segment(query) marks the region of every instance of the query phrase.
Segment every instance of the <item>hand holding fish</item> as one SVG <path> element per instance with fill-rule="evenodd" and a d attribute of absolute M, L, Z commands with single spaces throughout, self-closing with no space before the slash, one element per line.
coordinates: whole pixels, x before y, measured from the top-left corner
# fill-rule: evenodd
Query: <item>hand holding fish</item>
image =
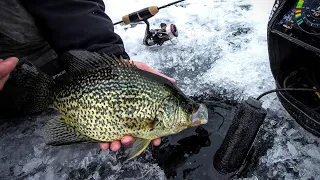
<path fill-rule="evenodd" d="M 135 141 L 134 137 L 127 135 L 121 139 L 121 143 L 120 141 L 113 141 L 111 144 L 107 143 L 100 143 L 100 147 L 102 150 L 106 150 L 110 148 L 113 151 L 117 151 L 121 148 L 121 144 L 122 144 L 126 146 L 131 146 L 134 142 Z M 173 83 L 177 82 L 176 81 L 176 80 L 156 71 L 146 64 L 142 62 L 133 61 L 134 64 L 139 68 L 153 73 L 159 75 L 168 79 Z M 159 146 L 161 142 L 161 139 L 159 138 L 153 140 L 153 144 L 156 146 Z"/>
<path fill-rule="evenodd" d="M 14 57 L 12 57 L 5 60 L 1 59 L 0 60 L 0 92 L 3 89 L 4 85 L 8 79 L 10 74 L 14 69 L 15 68 L 18 61 L 18 59 Z"/>
<path fill-rule="evenodd" d="M 135 141 L 134 137 L 127 135 L 126 135 L 121 139 L 121 143 L 120 141 L 113 141 L 111 144 L 107 143 L 100 143 L 100 148 L 103 150 L 108 150 L 110 147 L 110 150 L 114 151 L 118 151 L 121 147 L 121 144 L 127 146 L 131 146 Z M 159 146 L 161 142 L 161 139 L 159 138 L 153 140 L 153 144 L 156 146 Z"/>

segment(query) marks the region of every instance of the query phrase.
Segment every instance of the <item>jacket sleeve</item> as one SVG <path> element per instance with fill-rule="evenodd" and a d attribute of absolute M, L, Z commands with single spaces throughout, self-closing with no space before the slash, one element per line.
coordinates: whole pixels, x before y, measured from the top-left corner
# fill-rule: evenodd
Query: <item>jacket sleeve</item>
<path fill-rule="evenodd" d="M 121 37 L 117 34 L 114 31 L 113 23 L 109 17 L 105 12 L 105 8 L 103 0 L 20 0 L 21 3 L 34 18 L 37 26 L 38 26 L 41 33 L 46 39 L 51 46 L 57 53 L 59 55 L 69 50 L 76 49 L 85 49 L 89 51 L 104 52 L 109 55 L 113 55 L 117 57 L 121 56 L 125 58 L 129 59 L 129 55 L 126 52 Z"/>

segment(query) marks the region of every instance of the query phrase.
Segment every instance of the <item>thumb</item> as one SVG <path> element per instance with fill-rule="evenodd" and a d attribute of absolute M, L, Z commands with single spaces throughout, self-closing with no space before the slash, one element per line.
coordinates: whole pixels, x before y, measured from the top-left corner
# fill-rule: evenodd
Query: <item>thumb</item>
<path fill-rule="evenodd" d="M 14 57 L 10 57 L 12 58 L 9 58 L 3 61 L 4 60 L 0 60 L 0 79 L 5 77 L 13 71 L 16 66 L 16 65 L 18 62 L 18 58 Z"/>

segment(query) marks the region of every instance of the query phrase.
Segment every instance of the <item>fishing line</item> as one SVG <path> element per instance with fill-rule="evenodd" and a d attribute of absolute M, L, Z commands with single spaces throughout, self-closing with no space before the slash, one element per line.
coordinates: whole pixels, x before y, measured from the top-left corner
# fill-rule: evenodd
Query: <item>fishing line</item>
<path fill-rule="evenodd" d="M 212 101 L 204 100 L 205 101 L 201 101 L 206 104 L 220 107 L 225 109 L 229 109 L 228 108 L 219 106 L 219 104 L 225 102 L 222 100 L 216 102 Z M 216 114 L 222 118 L 222 121 L 217 130 L 218 131 L 219 131 L 225 122 L 225 118 L 221 113 L 214 111 L 213 115 L 214 114 Z"/>
<path fill-rule="evenodd" d="M 167 7 L 178 3 L 186 0 L 178 0 L 180 1 L 176 1 L 168 4 L 160 7 L 158 8 L 159 10 Z"/>
<path fill-rule="evenodd" d="M 219 131 L 222 126 L 223 125 L 225 121 L 225 117 L 220 114 L 221 113 L 215 112 L 213 113 L 216 114 L 220 116 L 221 118 L 222 116 L 222 121 L 217 131 Z"/>

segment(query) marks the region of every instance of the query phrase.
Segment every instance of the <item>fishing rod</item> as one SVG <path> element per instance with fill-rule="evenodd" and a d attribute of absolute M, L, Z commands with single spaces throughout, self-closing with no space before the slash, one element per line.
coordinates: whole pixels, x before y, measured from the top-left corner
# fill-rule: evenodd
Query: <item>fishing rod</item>
<path fill-rule="evenodd" d="M 165 5 L 160 7 L 154 6 L 147 7 L 138 11 L 125 15 L 122 17 L 122 21 L 117 22 L 112 25 L 116 25 L 119 24 L 123 22 L 125 24 L 136 23 L 141 21 L 145 21 L 150 18 L 157 14 L 159 11 L 159 10 L 167 7 L 181 2 L 186 0 L 179 0 Z"/>

